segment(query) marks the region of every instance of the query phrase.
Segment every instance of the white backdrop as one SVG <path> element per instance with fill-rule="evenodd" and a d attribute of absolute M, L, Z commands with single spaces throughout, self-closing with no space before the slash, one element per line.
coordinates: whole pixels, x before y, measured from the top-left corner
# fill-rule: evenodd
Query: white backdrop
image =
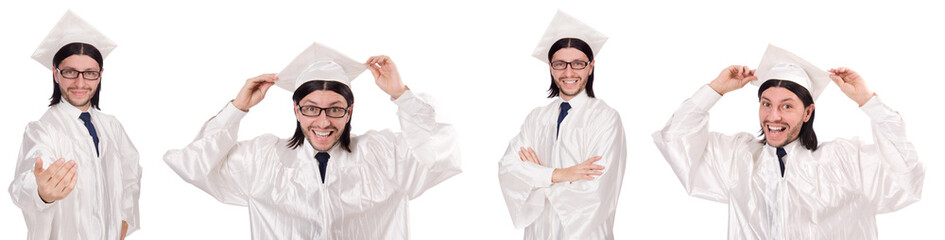
<path fill-rule="evenodd" d="M 31 53 L 63 13 L 70 8 L 120 45 L 106 61 L 101 100 L 102 110 L 119 118 L 140 152 L 143 174 L 140 204 L 142 228 L 129 239 L 247 239 L 249 235 L 247 208 L 223 204 L 179 178 L 161 159 L 166 150 L 186 146 L 204 122 L 236 95 L 244 80 L 262 73 L 277 73 L 314 40 L 361 60 L 377 54 L 390 55 L 398 64 L 405 82 L 414 90 L 437 96 L 439 111 L 456 125 L 461 137 L 464 173 L 444 182 L 410 203 L 411 234 L 414 239 L 520 239 L 522 232 L 513 228 L 496 177 L 497 162 L 531 109 L 546 104 L 545 91 L 549 83 L 547 66 L 529 56 L 556 9 L 562 9 L 611 37 L 597 58 L 596 94 L 622 114 L 628 143 L 628 164 L 614 229 L 618 239 L 725 239 L 727 228 L 727 205 L 688 197 L 649 135 L 663 127 L 678 104 L 716 76 L 721 69 L 732 64 L 756 66 L 769 41 L 789 50 L 824 68 L 847 66 L 864 75 L 870 87 L 907 120 L 908 132 L 927 168 L 923 200 L 898 212 L 876 216 L 881 239 L 942 239 L 943 179 L 935 149 L 942 145 L 941 110 L 942 68 L 944 7 L 922 1 L 897 1 L 896 5 L 849 2 L 799 1 L 735 1 L 712 3 L 701 1 L 531 1 L 403 2 L 399 1 L 205 2 L 172 0 L 142 2 L 28 1 L 6 2 L 0 11 L 0 72 L 6 80 L 0 99 L 4 106 L 0 142 L 0 187 L 0 233 L 6 239 L 23 239 L 27 230 L 20 210 L 11 202 L 6 189 L 12 178 L 24 126 L 42 116 L 51 93 L 50 72 L 30 58 Z M 868 118 L 831 83 L 819 101 L 815 128 L 821 140 L 856 137 L 871 141 Z M 287 138 L 294 128 L 289 92 L 275 88 L 242 122 L 241 140 L 271 132 Z M 371 129 L 398 128 L 394 106 L 373 83 L 369 72 L 353 83 L 358 111 L 352 118 L 355 134 Z M 725 96 L 712 111 L 712 130 L 729 133 L 758 131 L 756 87 L 750 85 Z"/>

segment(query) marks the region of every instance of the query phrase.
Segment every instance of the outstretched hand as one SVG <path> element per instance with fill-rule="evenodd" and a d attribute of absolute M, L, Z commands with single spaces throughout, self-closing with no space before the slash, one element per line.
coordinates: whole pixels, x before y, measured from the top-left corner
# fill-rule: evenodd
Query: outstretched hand
<path fill-rule="evenodd" d="M 34 165 L 34 174 L 36 181 L 39 196 L 44 202 L 49 203 L 65 198 L 74 188 L 77 182 L 77 177 L 76 173 L 78 168 L 74 160 L 66 161 L 61 158 L 52 164 L 45 171 L 42 167 L 44 162 L 38 156 Z"/>
<path fill-rule="evenodd" d="M 402 81 L 396 66 L 389 56 L 381 55 L 377 55 L 369 58 L 365 63 L 370 71 L 371 71 L 375 79 L 375 83 L 386 93 L 395 99 L 399 98 L 407 89 L 407 88 Z"/>
<path fill-rule="evenodd" d="M 235 99 L 232 102 L 235 107 L 245 112 L 263 100 L 268 89 L 276 83 L 273 82 L 279 79 L 275 74 L 263 74 L 247 80 Z"/>
<path fill-rule="evenodd" d="M 841 91 L 860 106 L 862 106 L 871 99 L 874 94 L 866 85 L 864 79 L 856 72 L 847 68 L 839 68 L 831 69 L 828 71 L 832 74 L 829 77 L 834 81 L 841 90 Z"/>
<path fill-rule="evenodd" d="M 755 71 L 746 66 L 737 65 L 733 65 L 722 70 L 718 77 L 709 83 L 709 86 L 714 90 L 721 95 L 742 88 L 749 82 L 758 78 L 754 75 Z"/>

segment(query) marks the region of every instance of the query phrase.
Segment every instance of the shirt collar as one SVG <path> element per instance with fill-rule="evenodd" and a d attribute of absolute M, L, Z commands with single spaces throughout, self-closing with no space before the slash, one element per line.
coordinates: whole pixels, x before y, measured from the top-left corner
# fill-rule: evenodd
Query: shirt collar
<path fill-rule="evenodd" d="M 558 100 L 560 100 L 559 104 L 560 106 L 560 102 L 568 102 L 570 106 L 571 104 L 571 109 L 578 109 L 582 108 L 584 104 L 588 101 L 589 96 L 587 96 L 586 91 L 587 90 L 582 90 L 580 93 L 568 101 L 565 101 L 559 96 Z"/>
<path fill-rule="evenodd" d="M 798 142 L 800 142 L 800 138 L 798 138 L 786 145 L 781 148 L 785 148 L 786 156 L 790 156 L 800 149 L 801 150 L 807 150 Z M 772 152 L 776 152 L 777 148 L 767 144 L 764 145 L 766 146 L 772 150 Z"/>
<path fill-rule="evenodd" d="M 66 100 L 62 99 L 61 98 L 60 103 L 59 103 L 54 106 L 55 107 L 60 109 L 66 113 L 70 116 L 74 117 L 75 119 L 79 119 L 78 118 L 82 112 L 81 110 L 67 102 Z M 94 108 L 93 109 L 90 105 L 89 111 L 87 111 L 91 114 L 92 113 Z"/>

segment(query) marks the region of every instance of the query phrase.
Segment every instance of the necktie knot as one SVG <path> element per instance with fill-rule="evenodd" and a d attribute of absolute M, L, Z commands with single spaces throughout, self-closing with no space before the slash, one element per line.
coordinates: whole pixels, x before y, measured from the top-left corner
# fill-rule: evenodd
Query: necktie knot
<path fill-rule="evenodd" d="M 786 152 L 784 148 L 782 147 L 778 147 L 776 151 L 776 154 L 778 158 L 780 166 L 781 174 L 782 178 L 784 175 L 785 169 L 785 165 L 783 159 L 783 158 L 786 154 Z"/>
<path fill-rule="evenodd" d="M 571 109 L 571 105 L 567 102 L 562 102 L 560 106 L 560 112 L 557 121 L 556 136 L 557 138 L 557 133 L 559 132 L 561 123 L 566 116 L 567 116 L 569 109 Z"/>
<path fill-rule="evenodd" d="M 88 112 L 82 112 L 79 117 L 79 119 L 83 121 L 83 122 L 88 124 L 89 123 L 91 122 L 90 113 Z"/>
<path fill-rule="evenodd" d="M 325 179 L 326 172 L 328 160 L 329 160 L 330 156 L 328 153 L 324 152 L 318 152 L 315 156 L 319 163 L 319 170 L 322 183 L 324 183 Z"/>

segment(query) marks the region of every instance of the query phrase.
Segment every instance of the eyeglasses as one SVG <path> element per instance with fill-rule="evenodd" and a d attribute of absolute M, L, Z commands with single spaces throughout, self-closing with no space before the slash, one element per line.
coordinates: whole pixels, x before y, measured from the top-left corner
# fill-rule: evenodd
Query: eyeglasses
<path fill-rule="evenodd" d="M 576 70 L 581 70 L 587 67 L 589 63 L 588 61 L 582 61 L 579 60 L 571 62 L 559 61 L 555 61 L 551 63 L 551 65 L 552 69 L 557 70 L 563 70 L 567 68 L 570 64 L 571 69 Z"/>
<path fill-rule="evenodd" d="M 302 115 L 310 117 L 315 117 L 319 116 L 323 112 L 325 112 L 326 116 L 332 118 L 341 118 L 347 115 L 348 109 L 340 107 L 336 107 L 322 108 L 314 106 L 303 106 L 297 105 L 299 110 Z"/>
<path fill-rule="evenodd" d="M 100 71 L 79 71 L 72 69 L 67 69 L 63 70 L 57 68 L 57 70 L 62 77 L 68 79 L 76 79 L 81 74 L 85 80 L 98 80 L 100 77 Z"/>

